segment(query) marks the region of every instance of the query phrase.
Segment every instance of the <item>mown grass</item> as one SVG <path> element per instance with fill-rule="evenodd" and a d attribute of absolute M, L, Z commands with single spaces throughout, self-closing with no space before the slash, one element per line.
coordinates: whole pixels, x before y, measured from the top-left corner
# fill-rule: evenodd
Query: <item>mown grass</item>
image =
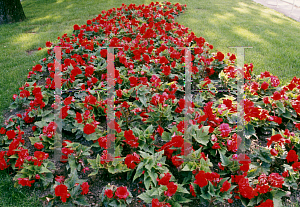
<path fill-rule="evenodd" d="M 14 207 L 18 206 L 27 207 L 39 207 L 42 205 L 40 204 L 38 195 L 35 194 L 31 195 L 31 192 L 27 190 L 27 191 L 23 189 L 14 187 L 10 177 L 6 171 L 0 171 L 0 206 L 3 207 Z"/>
<path fill-rule="evenodd" d="M 262 6 L 249 0 L 169 0 L 173 3 L 177 2 L 188 5 L 186 13 L 177 18 L 176 21 L 189 28 L 198 36 L 202 36 L 217 49 L 225 53 L 236 51 L 227 47 L 232 46 L 252 46 L 254 49 L 246 49 L 245 62 L 254 64 L 254 70 L 256 74 L 267 70 L 278 76 L 284 84 L 295 76 L 300 77 L 300 23 L 293 20 L 277 12 Z M 149 4 L 151 0 L 125 0 L 121 1 L 105 0 L 33 0 L 23 0 L 22 4 L 27 18 L 24 22 L 0 26 L 0 127 L 3 122 L 2 114 L 8 107 L 12 100 L 12 95 L 18 92 L 18 88 L 24 84 L 27 78 L 28 71 L 41 59 L 46 56 L 46 49 L 35 51 L 38 47 L 45 47 L 45 41 L 54 42 L 65 33 L 71 34 L 74 24 L 84 25 L 87 20 L 96 16 L 103 10 L 107 10 L 114 7 L 120 7 L 122 3 Z M 0 190 L 0 204 L 4 206 L 16 206 L 20 204 L 17 196 L 8 196 L 14 194 L 22 196 L 22 192 L 18 190 L 3 190 L 13 188 L 8 176 L 2 173 L 1 177 L 4 181 Z"/>

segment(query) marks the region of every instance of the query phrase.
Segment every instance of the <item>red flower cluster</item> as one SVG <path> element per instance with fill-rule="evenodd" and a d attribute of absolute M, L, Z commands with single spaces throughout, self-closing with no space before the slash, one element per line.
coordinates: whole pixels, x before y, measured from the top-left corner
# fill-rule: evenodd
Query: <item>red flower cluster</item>
<path fill-rule="evenodd" d="M 10 131 L 6 131 L 6 134 L 9 140 L 15 138 L 16 134 L 14 130 L 8 130 Z"/>
<path fill-rule="evenodd" d="M 217 127 L 223 120 L 222 118 L 217 118 L 215 113 L 214 115 L 212 108 L 213 102 L 209 102 L 204 106 L 203 110 L 205 114 L 208 118 L 209 119 L 208 124 L 213 128 Z"/>
<path fill-rule="evenodd" d="M 183 162 L 183 159 L 182 159 L 177 156 L 173 156 L 171 160 L 174 166 L 177 167 L 178 167 L 183 164 L 184 160 Z"/>
<path fill-rule="evenodd" d="M 112 122 L 111 120 L 108 124 L 108 127 L 111 129 L 115 129 L 117 133 L 120 133 L 122 131 L 118 123 L 114 120 Z"/>
<path fill-rule="evenodd" d="M 176 150 L 174 149 L 169 149 L 172 147 L 181 148 L 179 147 L 183 148 L 184 140 L 182 136 L 174 135 L 172 138 L 172 140 L 163 145 L 160 150 L 164 150 L 164 155 L 166 155 L 168 159 L 172 160 L 171 159 L 172 157 L 172 153 Z M 183 150 L 182 151 L 183 153 Z"/>
<path fill-rule="evenodd" d="M 115 194 L 116 197 L 120 199 L 126 199 L 129 195 L 129 193 L 126 186 L 125 187 L 121 186 L 122 187 L 118 187 L 115 192 L 112 191 L 114 190 L 108 189 L 105 190 L 105 194 L 103 195 L 105 195 L 109 198 L 112 198 L 114 195 Z"/>
<path fill-rule="evenodd" d="M 264 114 L 262 113 L 261 112 L 261 108 L 257 107 L 254 107 L 254 103 L 250 100 L 246 99 L 244 101 L 244 111 L 245 115 L 244 117 L 247 122 L 251 122 L 250 121 L 253 116 L 253 118 L 257 118 L 261 120 L 265 119 L 266 118 Z"/>
<path fill-rule="evenodd" d="M 124 134 L 125 140 L 126 138 L 125 142 L 129 145 L 134 148 L 137 148 L 139 145 L 138 140 L 139 140 L 137 136 L 136 138 L 133 134 L 133 131 L 131 130 L 127 130 L 129 131 L 125 131 Z"/>
<path fill-rule="evenodd" d="M 62 150 L 63 155 L 61 157 L 61 162 L 65 163 L 66 161 L 67 163 L 68 155 L 69 155 L 73 153 L 75 151 L 71 149 L 66 147 L 63 147 Z"/>
<path fill-rule="evenodd" d="M 267 200 L 263 202 L 259 205 L 256 207 L 273 207 L 274 205 L 273 200 L 269 199 L 267 199 Z"/>
<path fill-rule="evenodd" d="M 240 170 L 245 172 L 249 172 L 248 171 L 250 167 L 249 166 L 251 162 L 250 158 L 246 155 L 241 154 L 238 156 L 239 164 L 242 164 L 242 166 L 240 166 Z"/>
<path fill-rule="evenodd" d="M 288 163 L 293 162 L 297 162 L 298 160 L 298 156 L 295 150 L 290 150 L 287 155 L 286 159 Z"/>
<path fill-rule="evenodd" d="M 104 196 L 105 194 L 108 198 L 112 198 L 114 195 L 113 196 L 113 191 L 111 189 L 107 189 L 106 191 L 105 189 L 105 193 Z"/>
<path fill-rule="evenodd" d="M 105 149 L 107 149 L 107 136 L 103 136 L 105 137 L 100 137 L 98 140 L 99 146 Z"/>
<path fill-rule="evenodd" d="M 30 156 L 27 155 L 26 158 L 29 161 L 33 162 L 34 165 L 41 166 L 43 160 L 44 160 L 48 159 L 49 155 L 50 154 L 40 151 L 35 151 L 34 153 L 34 157 Z M 27 153 L 28 154 L 27 150 L 26 151 L 26 155 Z M 25 150 L 24 151 L 25 153 Z"/>
<path fill-rule="evenodd" d="M 158 184 L 159 185 L 168 185 L 171 178 L 171 174 L 168 172 L 169 173 L 164 173 L 164 175 L 161 179 L 157 178 Z"/>
<path fill-rule="evenodd" d="M 267 138 L 268 142 L 267 141 L 267 146 L 270 147 L 270 146 L 273 142 L 277 142 L 281 147 L 285 142 L 285 140 L 281 134 L 277 134 L 272 136 L 270 137 L 272 138 Z"/>
<path fill-rule="evenodd" d="M 263 82 L 261 85 L 261 89 L 263 90 L 267 90 L 269 86 L 270 85 L 266 82 Z"/>
<path fill-rule="evenodd" d="M 130 154 L 127 155 L 125 159 L 125 164 L 126 164 L 128 168 L 133 169 L 137 166 L 135 165 L 140 162 L 139 156 L 140 158 L 140 156 L 134 152 L 132 155 Z"/>
<path fill-rule="evenodd" d="M 167 186 L 168 190 L 165 192 L 164 193 L 165 195 L 169 197 L 173 196 L 176 192 L 178 187 L 176 183 L 172 182 L 170 182 L 170 184 L 169 182 Z"/>
<path fill-rule="evenodd" d="M 238 135 L 235 133 L 234 133 L 231 138 L 232 139 L 227 139 L 227 149 L 228 151 L 237 152 L 238 149 L 240 144 L 241 144 L 242 140 L 242 138 Z"/>
<path fill-rule="evenodd" d="M 6 153 L 6 151 L 1 151 L 0 154 L 0 170 L 4 170 L 4 169 L 8 168 L 9 165 L 7 165 L 7 162 L 9 162 L 9 159 L 6 161 L 4 157 Z"/>
<path fill-rule="evenodd" d="M 299 171 L 300 169 L 300 162 L 296 162 L 292 164 L 293 170 L 295 171 Z"/>
<path fill-rule="evenodd" d="M 63 183 L 65 178 L 64 176 L 59 176 L 57 175 L 55 179 L 55 181 L 60 182 L 58 183 Z"/>
<path fill-rule="evenodd" d="M 230 183 L 226 180 L 223 184 L 220 190 L 220 192 L 225 192 L 229 190 L 231 186 L 231 183 Z"/>
<path fill-rule="evenodd" d="M 71 196 L 69 192 L 68 194 L 68 190 L 66 185 L 62 184 L 58 185 L 55 188 L 55 194 L 56 196 L 60 196 L 62 201 L 62 202 L 66 202 L 67 198 L 69 198 Z"/>
<path fill-rule="evenodd" d="M 153 198 L 152 201 L 152 207 L 170 207 L 172 206 L 168 203 L 162 202 L 158 202 L 160 201 L 156 198 Z"/>
<path fill-rule="evenodd" d="M 225 123 L 222 123 L 219 127 L 220 132 L 221 130 L 221 136 L 224 137 L 228 137 L 230 132 L 231 132 L 231 128 L 230 128 L 229 124 Z"/>
<path fill-rule="evenodd" d="M 196 197 L 197 196 L 195 192 L 194 188 L 192 184 L 189 185 L 190 192 L 193 197 Z"/>
<path fill-rule="evenodd" d="M 47 127 L 46 125 L 43 129 L 43 134 L 49 138 L 51 138 L 55 135 L 57 127 L 57 124 L 54 122 L 50 122 Z"/>
<path fill-rule="evenodd" d="M 221 52 L 217 52 L 217 54 L 214 58 L 218 60 L 218 61 L 222 61 L 225 57 L 225 55 Z"/>
<path fill-rule="evenodd" d="M 271 186 L 279 188 L 282 188 L 282 184 L 284 183 L 284 178 L 277 173 L 271 173 L 268 177 L 268 182 L 269 182 Z"/>
<path fill-rule="evenodd" d="M 31 187 L 31 184 L 35 182 L 35 180 L 30 181 L 28 178 L 18 178 L 18 184 L 19 184 L 23 186 L 27 186 Z"/>
<path fill-rule="evenodd" d="M 95 126 L 91 124 L 86 124 L 83 129 L 84 133 L 88 135 L 94 133 L 95 131 Z"/>
<path fill-rule="evenodd" d="M 209 172 L 205 173 L 206 172 L 202 170 L 195 176 L 195 180 L 194 183 L 198 185 L 198 186 L 202 188 L 203 187 L 207 185 L 208 185 L 208 181 L 209 181 L 214 185 L 216 186 L 220 181 L 220 176 L 219 174 L 214 172 L 210 173 Z M 227 188 L 225 185 L 224 190 Z"/>
<path fill-rule="evenodd" d="M 239 179 L 238 185 L 240 194 L 245 198 L 251 199 L 258 195 L 256 191 L 250 186 L 248 179 L 247 179 L 243 177 Z"/>
<path fill-rule="evenodd" d="M 42 143 L 43 142 L 36 142 L 34 145 L 35 148 L 39 150 L 40 150 L 45 147 L 44 146 Z"/>
<path fill-rule="evenodd" d="M 88 182 L 84 182 L 80 185 L 82 190 L 81 195 L 83 195 L 88 194 L 89 190 L 89 187 Z"/>
<path fill-rule="evenodd" d="M 160 135 L 161 137 L 162 135 L 162 134 L 164 131 L 164 129 L 159 125 L 157 129 L 157 131 Z"/>

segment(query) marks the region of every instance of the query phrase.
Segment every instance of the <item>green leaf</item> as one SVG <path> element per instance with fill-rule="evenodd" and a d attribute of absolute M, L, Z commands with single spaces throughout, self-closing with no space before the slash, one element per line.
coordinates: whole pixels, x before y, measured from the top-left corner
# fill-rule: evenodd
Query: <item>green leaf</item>
<path fill-rule="evenodd" d="M 9 157 L 10 159 L 15 158 L 17 158 L 15 159 L 19 158 L 17 154 L 13 154 L 15 155 L 12 155 Z"/>
<path fill-rule="evenodd" d="M 253 125 L 248 123 L 249 124 L 245 125 L 245 135 L 248 136 L 255 134 L 255 130 Z"/>
<path fill-rule="evenodd" d="M 196 130 L 196 134 L 191 133 L 193 134 L 192 135 L 198 143 L 202 144 L 203 145 L 207 145 L 207 143 L 208 143 L 210 139 L 209 132 L 209 126 L 204 126 L 200 129 L 196 129 L 195 132 Z"/>
<path fill-rule="evenodd" d="M 181 195 L 177 194 L 176 193 L 173 197 L 173 199 L 179 203 L 188 203 L 192 201 L 193 200 L 188 199 Z"/>
<path fill-rule="evenodd" d="M 146 160 L 148 161 L 145 163 L 145 168 L 149 170 L 147 171 L 151 171 L 151 170 L 155 165 L 154 159 L 152 157 Z"/>
<path fill-rule="evenodd" d="M 71 169 L 71 173 L 74 169 L 75 171 L 77 167 L 74 157 L 73 159 L 72 157 L 68 159 L 69 166 Z"/>
<path fill-rule="evenodd" d="M 33 145 L 37 142 L 40 142 L 40 138 L 38 137 L 29 137 L 30 140 L 32 145 Z"/>
<path fill-rule="evenodd" d="M 159 176 L 158 175 L 156 172 L 152 172 L 155 170 L 153 168 L 152 171 L 149 172 L 149 174 L 151 178 L 154 185 L 153 187 L 157 185 L 157 180 L 155 179 Z"/>
<path fill-rule="evenodd" d="M 47 115 L 48 116 L 43 117 L 43 120 L 47 122 L 50 122 L 54 120 L 55 118 L 54 117 L 54 113 L 51 113 Z"/>
<path fill-rule="evenodd" d="M 254 177 L 258 175 L 259 174 L 259 170 L 258 172 L 257 168 L 254 168 L 250 169 L 247 175 L 247 177 Z"/>
<path fill-rule="evenodd" d="M 190 166 L 190 162 L 188 163 L 183 167 L 182 171 L 191 171 Z"/>
<path fill-rule="evenodd" d="M 271 154 L 269 150 L 264 148 L 260 148 L 258 158 L 259 156 L 259 160 L 260 158 L 263 162 L 270 163 L 272 162 Z"/>
<path fill-rule="evenodd" d="M 142 175 L 143 169 L 143 163 L 140 163 L 137 168 L 136 171 L 135 175 L 134 176 L 133 181 L 134 181 Z"/>
<path fill-rule="evenodd" d="M 179 192 L 189 194 L 189 191 L 181 185 L 178 185 L 177 192 Z"/>
<path fill-rule="evenodd" d="M 150 176 L 146 176 L 147 171 L 146 173 L 145 171 L 144 180 L 144 184 L 147 190 L 149 190 L 149 188 L 151 184 L 151 177 Z"/>
<path fill-rule="evenodd" d="M 148 194 L 152 194 L 154 190 L 154 189 L 149 190 L 151 191 L 147 191 L 139 195 L 138 198 L 142 199 L 145 203 L 150 204 L 152 201 L 152 197 Z"/>
<path fill-rule="evenodd" d="M 212 196 L 215 196 L 215 192 L 214 187 L 211 182 L 207 182 L 209 183 L 208 189 L 208 193 Z"/>
<path fill-rule="evenodd" d="M 281 199 L 281 197 L 285 196 L 286 194 L 286 192 L 282 190 L 278 189 L 274 190 L 271 191 L 271 192 L 275 199 L 276 198 Z"/>
<path fill-rule="evenodd" d="M 229 158 L 224 155 L 224 154 L 220 152 L 219 155 L 220 153 L 220 158 L 223 166 L 227 166 L 231 164 L 231 162 Z"/>
<path fill-rule="evenodd" d="M 43 176 L 42 182 L 44 187 L 44 189 L 46 189 L 48 185 L 52 182 L 53 182 L 53 177 L 54 177 L 52 173 L 46 173 L 44 178 L 43 175 L 40 175 L 42 179 Z"/>
<path fill-rule="evenodd" d="M 274 197 L 273 199 L 274 207 L 282 207 L 282 200 L 280 198 L 276 198 Z"/>
<path fill-rule="evenodd" d="M 148 107 L 148 105 L 146 96 L 142 95 L 139 95 L 138 97 L 141 102 L 142 103 L 144 107 Z"/>
<path fill-rule="evenodd" d="M 115 146 L 115 157 L 120 156 L 121 156 L 121 149 L 119 144 L 116 148 Z"/>
<path fill-rule="evenodd" d="M 144 133 L 146 135 L 147 134 L 151 134 L 155 131 L 154 130 L 152 123 L 150 126 L 148 126 Z"/>
<path fill-rule="evenodd" d="M 53 173 L 51 171 L 44 167 L 42 167 L 40 173 Z"/>
<path fill-rule="evenodd" d="M 211 196 L 208 192 L 208 186 L 203 186 L 205 187 L 201 188 L 201 195 L 200 196 L 205 199 L 208 200 L 212 199 L 211 198 Z"/>
<path fill-rule="evenodd" d="M 280 110 L 282 113 L 285 113 L 285 108 L 282 102 L 278 101 L 277 100 L 276 105 Z"/>
<path fill-rule="evenodd" d="M 34 122 L 36 123 L 34 124 L 40 128 L 44 128 L 43 127 L 48 125 L 46 121 L 43 120 L 41 121 Z"/>
<path fill-rule="evenodd" d="M 91 140 L 95 140 L 99 139 L 99 135 L 95 132 L 93 133 L 88 135 L 84 134 L 83 134 L 86 140 L 91 141 Z"/>
<path fill-rule="evenodd" d="M 91 205 L 87 202 L 85 197 L 81 195 L 80 195 L 75 198 L 77 199 L 72 202 L 75 204 L 84 206 L 88 206 Z"/>
<path fill-rule="evenodd" d="M 199 94 L 197 94 L 194 98 L 193 100 L 196 107 L 203 107 L 205 102 L 204 103 L 205 99 L 203 99 L 203 97 Z"/>
<path fill-rule="evenodd" d="M 288 111 L 290 110 L 286 110 L 285 113 L 282 114 L 282 116 L 288 119 L 292 119 L 291 116 L 292 118 L 292 114 Z"/>
<path fill-rule="evenodd" d="M 171 140 L 172 138 L 171 137 L 171 133 L 164 131 L 162 134 L 161 138 L 165 141 L 167 142 Z"/>
<path fill-rule="evenodd" d="M 53 111 L 51 110 L 46 110 L 42 112 L 41 116 L 44 117 L 51 113 L 53 113 Z"/>
<path fill-rule="evenodd" d="M 56 170 L 56 167 L 54 163 L 49 160 L 45 160 L 43 163 L 44 166 L 50 170 Z"/>
<path fill-rule="evenodd" d="M 172 204 L 173 207 L 182 207 L 180 204 L 175 202 L 175 203 Z"/>
<path fill-rule="evenodd" d="M 88 175 L 88 177 L 97 175 L 98 174 L 98 170 L 94 169 L 94 171 Z"/>
<path fill-rule="evenodd" d="M 70 177 L 69 178 L 65 180 L 64 184 L 67 185 L 68 188 L 70 188 L 74 187 L 77 182 L 78 184 L 78 179 L 79 181 L 76 169 L 75 171 L 74 171 L 70 174 L 69 175 Z"/>
<path fill-rule="evenodd" d="M 240 200 L 241 200 L 243 205 L 246 206 L 248 206 L 249 202 L 249 199 L 245 198 L 241 196 Z"/>
<path fill-rule="evenodd" d="M 80 191 L 78 190 L 82 188 L 80 187 L 82 186 L 78 185 L 73 188 L 72 189 L 70 192 L 71 197 L 73 197 Z"/>

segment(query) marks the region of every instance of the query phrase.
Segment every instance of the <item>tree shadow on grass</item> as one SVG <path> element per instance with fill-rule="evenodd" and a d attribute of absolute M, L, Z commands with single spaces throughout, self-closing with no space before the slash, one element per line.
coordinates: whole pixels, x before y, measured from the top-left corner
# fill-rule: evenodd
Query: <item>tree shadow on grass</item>
<path fill-rule="evenodd" d="M 210 44 L 214 45 L 216 49 L 225 53 L 229 52 L 236 53 L 235 49 L 228 49 L 227 46 L 253 46 L 253 49 L 246 50 L 245 62 L 254 64 L 254 73 L 258 74 L 263 71 L 267 70 L 281 78 L 283 82 L 289 81 L 295 76 L 300 77 L 300 35 L 300 23 L 293 20 L 276 11 L 265 7 L 249 0 L 239 1 L 240 0 L 226 1 L 211 0 L 213 1 L 193 1 L 195 6 L 191 8 L 187 8 L 191 10 L 178 18 L 180 23 L 190 28 L 198 36 L 204 37 Z"/>

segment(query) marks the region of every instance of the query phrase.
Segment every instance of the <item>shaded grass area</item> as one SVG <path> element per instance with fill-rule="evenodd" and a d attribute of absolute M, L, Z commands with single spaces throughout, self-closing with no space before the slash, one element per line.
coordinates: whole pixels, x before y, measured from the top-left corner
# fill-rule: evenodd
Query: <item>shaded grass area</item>
<path fill-rule="evenodd" d="M 286 83 L 295 76 L 300 77 L 300 23 L 293 20 L 273 10 L 269 9 L 249 0 L 169 0 L 173 3 L 179 2 L 187 5 L 188 10 L 175 20 L 181 24 L 189 28 L 198 36 L 202 36 L 217 49 L 225 53 L 229 52 L 234 53 L 235 49 L 229 49 L 228 46 L 252 46 L 254 49 L 246 49 L 245 62 L 254 64 L 254 72 L 258 74 L 267 70 L 279 77 L 282 82 Z M 3 123 L 2 114 L 8 107 L 12 100 L 12 95 L 19 92 L 18 88 L 26 82 L 28 72 L 38 61 L 46 56 L 46 49 L 35 51 L 39 47 L 45 47 L 45 41 L 57 42 L 57 37 L 66 33 L 71 34 L 74 24 L 86 24 L 86 20 L 94 18 L 103 10 L 107 10 L 114 7 L 120 7 L 123 3 L 128 5 L 132 3 L 139 4 L 149 4 L 152 0 L 125 0 L 121 2 L 112 0 L 42 0 L 23 0 L 22 5 L 27 18 L 24 22 L 0 26 L 0 127 Z M 36 200 L 27 199 L 21 190 L 15 189 L 6 172 L 0 172 L 0 206 L 27 206 L 35 206 Z"/>
<path fill-rule="evenodd" d="M 34 194 L 32 196 L 31 194 L 32 192 L 28 190 L 30 188 L 26 186 L 27 190 L 22 189 L 20 188 L 16 188 L 14 187 L 10 177 L 6 171 L 0 171 L 0 206 L 3 207 L 14 207 L 18 206 L 23 207 L 39 207 L 43 205 L 39 202 L 38 196 Z"/>
<path fill-rule="evenodd" d="M 254 63 L 254 72 L 259 73 L 267 70 L 276 75 L 284 82 L 291 80 L 295 76 L 300 77 L 300 35 L 300 23 L 287 17 L 282 14 L 267 8 L 249 0 L 237 1 L 216 1 L 200 2 L 189 12 L 185 16 L 188 21 L 184 20 L 186 26 L 192 29 L 197 35 L 201 35 L 217 49 L 223 52 L 235 52 L 235 49 L 228 49 L 227 46 L 252 46 L 254 49 L 246 49 L 245 58 L 245 63 Z M 200 19 L 202 23 L 197 23 Z"/>

